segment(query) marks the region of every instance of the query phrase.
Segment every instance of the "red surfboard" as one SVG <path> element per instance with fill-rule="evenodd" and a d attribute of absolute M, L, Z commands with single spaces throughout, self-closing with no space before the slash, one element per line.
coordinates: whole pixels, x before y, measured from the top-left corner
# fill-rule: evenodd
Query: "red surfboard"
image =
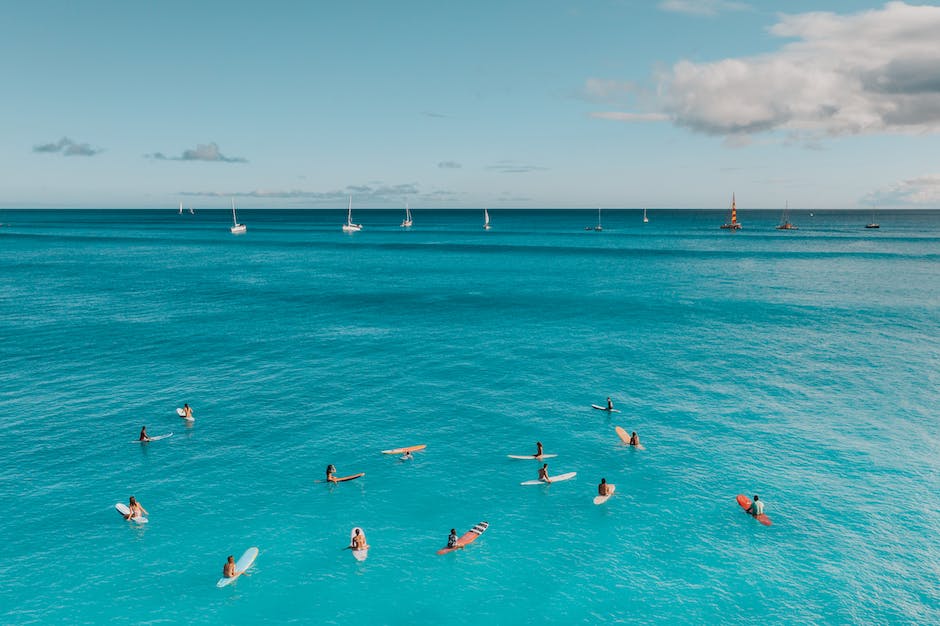
<path fill-rule="evenodd" d="M 739 505 L 746 511 L 751 507 L 752 503 L 751 499 L 740 493 L 736 498 Z M 762 524 L 768 526 L 772 525 L 770 518 L 765 514 L 755 516 L 749 512 L 749 514 Z"/>
<path fill-rule="evenodd" d="M 438 556 L 444 554 L 463 548 L 476 540 L 488 527 L 488 522 L 481 522 L 472 528 L 457 540 L 456 546 L 452 548 L 443 548 L 437 551 Z"/>

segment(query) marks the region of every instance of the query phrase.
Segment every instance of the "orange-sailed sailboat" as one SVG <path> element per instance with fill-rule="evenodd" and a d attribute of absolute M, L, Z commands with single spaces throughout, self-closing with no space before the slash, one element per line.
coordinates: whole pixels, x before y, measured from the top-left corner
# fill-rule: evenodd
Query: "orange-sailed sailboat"
<path fill-rule="evenodd" d="M 733 192 L 731 208 L 731 219 L 729 223 L 724 224 L 719 228 L 734 231 L 739 229 L 743 226 L 737 221 L 736 212 L 735 197 Z"/>

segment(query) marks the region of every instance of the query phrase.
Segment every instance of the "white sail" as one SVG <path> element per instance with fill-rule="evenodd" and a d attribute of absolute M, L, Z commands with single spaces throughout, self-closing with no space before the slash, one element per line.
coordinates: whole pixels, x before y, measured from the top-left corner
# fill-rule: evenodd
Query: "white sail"
<path fill-rule="evenodd" d="M 484 210 L 484 223 L 483 228 L 485 229 L 489 229 L 491 228 L 490 224 L 490 220 L 489 216 L 488 211 L 485 207 Z"/>
<path fill-rule="evenodd" d="M 183 211 L 183 204 L 181 201 L 179 205 L 179 210 L 178 214 L 182 215 Z"/>
<path fill-rule="evenodd" d="M 351 196 L 350 194 L 348 201 L 347 218 L 346 223 L 342 227 L 343 232 L 356 232 L 362 230 L 362 225 L 353 223 L 352 220 Z"/>
<path fill-rule="evenodd" d="M 647 216 L 647 211 L 644 207 L 643 218 L 643 223 L 648 223 L 649 221 L 648 217 Z"/>
<path fill-rule="evenodd" d="M 594 228 L 595 231 L 602 231 L 603 229 L 602 225 L 601 224 L 601 209 L 599 206 L 598 211 L 598 215 L 597 224 Z"/>
<path fill-rule="evenodd" d="M 401 224 L 401 227 L 412 227 L 413 223 L 412 217 L 408 203 L 406 202 L 406 211 L 405 218 Z"/>
<path fill-rule="evenodd" d="M 233 225 L 230 229 L 232 234 L 240 234 L 245 233 L 247 229 L 245 225 L 239 223 L 238 224 L 234 197 L 232 200 Z"/>

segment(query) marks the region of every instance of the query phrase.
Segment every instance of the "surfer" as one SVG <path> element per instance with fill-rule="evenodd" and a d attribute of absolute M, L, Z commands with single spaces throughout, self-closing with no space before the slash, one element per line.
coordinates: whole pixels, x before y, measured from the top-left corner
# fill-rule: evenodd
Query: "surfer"
<path fill-rule="evenodd" d="M 335 477 L 336 469 L 333 464 L 329 464 L 326 469 L 326 480 L 329 482 L 337 482 Z"/>
<path fill-rule="evenodd" d="M 223 567 L 223 578 L 232 578 L 236 576 L 236 564 L 232 555 L 229 555 L 226 562 Z"/>
<path fill-rule="evenodd" d="M 413 456 L 411 451 L 409 450 L 408 452 L 407 450 L 401 458 L 400 456 L 400 460 L 406 461 L 407 460 L 413 460 Z"/>
<path fill-rule="evenodd" d="M 535 458 L 541 458 L 543 454 L 543 444 L 537 440 L 536 444 L 537 448 L 537 451 L 535 455 L 534 454 Z"/>
<path fill-rule="evenodd" d="M 130 496 L 128 505 L 129 513 L 125 515 L 125 519 L 140 518 L 144 515 L 149 514 L 135 498 L 134 496 Z"/>
<path fill-rule="evenodd" d="M 636 431 L 633 431 L 630 438 L 629 445 L 634 446 L 638 446 L 640 445 L 640 441 Z"/>
<path fill-rule="evenodd" d="M 598 486 L 598 495 L 603 496 L 608 496 L 612 494 L 611 485 L 606 484 L 606 478 L 603 478 Z"/>
<path fill-rule="evenodd" d="M 547 483 L 551 483 L 551 480 L 548 475 L 547 464 L 546 462 L 538 472 L 538 478 L 539 480 Z"/>
<path fill-rule="evenodd" d="M 189 403 L 184 403 L 184 405 L 183 409 L 184 413 L 183 417 L 186 419 L 192 419 L 192 408 L 187 404 Z"/>
<path fill-rule="evenodd" d="M 456 530 L 452 528 L 449 536 L 447 542 L 447 548 L 456 548 L 457 546 L 458 539 L 457 535 Z"/>
<path fill-rule="evenodd" d="M 351 548 L 353 550 L 364 550 L 369 548 L 364 533 L 362 533 L 361 529 L 357 528 L 354 531 L 354 536 L 352 537 Z"/>
<path fill-rule="evenodd" d="M 759 496 L 755 493 L 751 506 L 745 511 L 755 517 L 761 516 L 764 512 L 764 507 L 763 503 L 759 500 Z"/>
<path fill-rule="evenodd" d="M 146 426 L 143 426 L 140 433 L 139 437 L 139 441 L 146 442 L 146 441 L 150 441 L 150 439 L 146 431 Z"/>
<path fill-rule="evenodd" d="M 613 410 L 613 406 L 612 401 L 610 397 L 607 397 L 607 409 L 608 411 L 612 411 Z"/>

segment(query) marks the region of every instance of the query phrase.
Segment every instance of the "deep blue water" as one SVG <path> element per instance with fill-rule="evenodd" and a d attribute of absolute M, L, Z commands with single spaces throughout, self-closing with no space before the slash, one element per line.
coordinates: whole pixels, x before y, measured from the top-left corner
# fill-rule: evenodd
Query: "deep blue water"
<path fill-rule="evenodd" d="M 743 232 L 720 232 L 724 211 L 651 211 L 645 226 L 638 211 L 604 211 L 604 232 L 584 231 L 597 220 L 595 211 L 491 211 L 493 230 L 482 231 L 482 211 L 414 211 L 415 228 L 400 230 L 402 211 L 356 211 L 362 233 L 341 233 L 345 211 L 239 211 L 249 233 L 232 237 L 226 211 L 5 211 L 0 211 L 0 511 L 0 623 L 120 622 L 393 624 L 681 622 L 940 622 L 940 212 L 882 212 L 880 230 L 864 230 L 869 213 L 793 212 L 799 232 L 774 231 L 779 213 L 740 212 Z M 533 453 L 535 440 L 544 442 L 551 474 L 578 471 L 577 479 L 549 486 L 523 487 L 538 465 L 505 457 Z M 214 588 L 226 555 L 261 548 L 251 575 L 224 589 Z M 491 528 L 467 550 L 438 557 L 451 527 L 461 533 L 484 519 Z M 760 526 L 735 505 L 736 493 L 760 494 L 775 525 Z M 134 494 L 151 513 L 146 527 L 123 522 L 112 507 Z M 363 564 L 343 550 L 353 526 L 364 527 L 373 550 Z M 365 478 L 332 487 L 317 482 L 330 462 L 344 475 L 364 470 Z M 410 464 L 379 453 L 384 448 L 427 443 Z M 615 425 L 640 432 L 645 452 L 620 446 Z M 601 507 L 591 503 L 601 476 L 617 486 L 617 494 Z M 145 423 L 152 435 L 173 431 L 174 437 L 142 446 L 131 442 Z M 611 416 L 589 407 L 610 395 L 622 413 Z M 187 401 L 197 422 L 187 428 L 173 411 Z"/>

